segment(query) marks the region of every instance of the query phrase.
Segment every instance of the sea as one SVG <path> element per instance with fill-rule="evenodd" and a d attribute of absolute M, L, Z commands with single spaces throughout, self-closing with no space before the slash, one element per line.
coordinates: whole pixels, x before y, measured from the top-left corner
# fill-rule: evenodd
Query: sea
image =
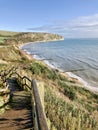
<path fill-rule="evenodd" d="M 23 46 L 22 46 L 21 50 L 22 49 L 33 56 L 36 60 L 40 60 L 44 61 L 47 65 L 54 69 L 59 69 L 60 71 L 65 73 L 65 72 L 70 76 L 76 78 L 82 82 L 83 82 L 86 87 L 93 90 L 98 92 L 98 39 L 96 38 L 87 38 L 83 39 L 67 39 L 59 41 L 45 42 L 29 43 Z"/>

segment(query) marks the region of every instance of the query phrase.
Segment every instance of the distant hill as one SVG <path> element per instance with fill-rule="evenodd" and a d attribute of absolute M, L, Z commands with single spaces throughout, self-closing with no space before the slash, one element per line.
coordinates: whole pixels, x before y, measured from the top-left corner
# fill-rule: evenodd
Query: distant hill
<path fill-rule="evenodd" d="M 5 41 L 8 45 L 9 43 L 12 44 L 21 44 L 29 42 L 33 42 L 37 41 L 35 42 L 40 41 L 50 41 L 61 40 L 65 39 L 63 37 L 57 34 L 43 33 L 38 33 L 32 32 L 34 33 L 28 32 L 24 32 L 20 33 L 15 33 L 17 34 L 13 33 L 12 34 L 13 36 L 7 39 L 5 39 Z M 10 34 L 11 36 L 11 33 Z"/>
<path fill-rule="evenodd" d="M 18 34 L 18 32 L 6 31 L 0 30 L 0 36 L 12 36 Z"/>

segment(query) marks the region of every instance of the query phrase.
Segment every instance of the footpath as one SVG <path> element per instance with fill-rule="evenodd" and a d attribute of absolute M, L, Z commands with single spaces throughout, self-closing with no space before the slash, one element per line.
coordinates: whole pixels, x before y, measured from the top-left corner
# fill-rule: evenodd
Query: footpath
<path fill-rule="evenodd" d="M 0 130 L 31 130 L 33 125 L 32 122 L 33 122 L 32 119 L 31 110 L 30 95 L 29 93 L 25 91 L 20 89 L 16 81 L 14 80 L 16 79 L 12 79 L 8 80 L 8 85 L 9 83 L 10 90 L 12 94 L 12 97 L 10 105 L 10 109 L 6 111 L 1 115 L 0 116 Z"/>

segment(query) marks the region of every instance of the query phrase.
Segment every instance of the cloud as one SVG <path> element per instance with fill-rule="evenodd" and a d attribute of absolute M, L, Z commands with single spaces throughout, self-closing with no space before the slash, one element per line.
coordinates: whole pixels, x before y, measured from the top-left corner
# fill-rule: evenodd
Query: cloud
<path fill-rule="evenodd" d="M 62 22 L 62 23 L 47 25 L 35 28 L 28 28 L 31 30 L 40 31 L 44 32 L 43 31 L 45 32 L 56 33 L 63 35 L 64 35 L 65 38 L 89 38 L 87 37 L 93 38 L 97 37 L 98 39 L 98 14 L 94 14 L 96 15 L 86 16 L 79 17 L 68 21 L 66 21 Z"/>

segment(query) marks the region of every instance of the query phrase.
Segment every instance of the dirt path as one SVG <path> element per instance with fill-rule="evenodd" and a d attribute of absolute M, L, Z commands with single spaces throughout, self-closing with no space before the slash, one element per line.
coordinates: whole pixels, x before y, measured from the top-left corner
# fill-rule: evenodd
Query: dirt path
<path fill-rule="evenodd" d="M 30 96 L 27 92 L 23 91 L 21 91 L 17 89 L 13 88 L 15 89 L 12 89 L 13 93 L 13 96 L 11 104 L 10 103 L 11 109 L 7 111 L 2 115 L 0 115 L 0 130 L 31 130 L 32 128 L 32 120 L 31 111 L 30 100 Z M 14 84 L 13 82 L 12 84 Z"/>

